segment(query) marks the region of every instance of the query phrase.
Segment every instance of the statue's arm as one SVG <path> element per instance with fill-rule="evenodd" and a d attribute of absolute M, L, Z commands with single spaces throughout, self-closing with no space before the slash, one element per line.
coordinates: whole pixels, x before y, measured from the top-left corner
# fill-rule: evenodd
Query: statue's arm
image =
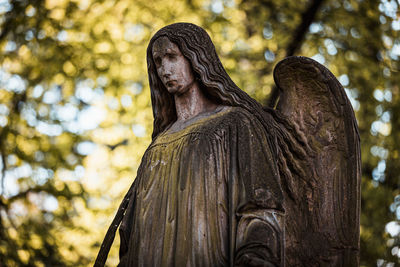
<path fill-rule="evenodd" d="M 281 266 L 282 259 L 283 239 L 283 226 L 282 215 L 273 211 L 260 210 L 256 211 L 248 212 L 239 215 L 241 216 L 239 223 L 237 234 L 237 247 L 235 259 L 235 266 Z"/>
<path fill-rule="evenodd" d="M 284 249 L 283 244 L 284 237 L 283 204 L 283 197 L 275 161 L 263 127 L 258 120 L 250 118 L 239 126 L 237 150 L 238 154 L 238 176 L 235 193 L 237 201 L 236 210 L 236 220 L 237 220 L 235 249 L 235 266 L 283 266 L 283 253 Z"/>

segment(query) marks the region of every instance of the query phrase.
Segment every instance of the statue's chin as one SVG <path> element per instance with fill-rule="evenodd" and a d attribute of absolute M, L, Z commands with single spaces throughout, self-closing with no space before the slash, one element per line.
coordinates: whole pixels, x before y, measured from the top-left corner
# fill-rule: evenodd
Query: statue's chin
<path fill-rule="evenodd" d="M 179 83 L 178 85 L 176 81 L 171 81 L 173 82 L 168 82 L 165 86 L 168 92 L 172 94 L 176 94 L 178 92 L 180 88 Z"/>
<path fill-rule="evenodd" d="M 178 88 L 174 87 L 167 87 L 167 91 L 171 94 L 176 94 L 178 92 Z"/>
<path fill-rule="evenodd" d="M 188 86 L 181 85 L 177 84 L 172 85 L 174 86 L 167 87 L 168 92 L 171 94 L 178 96 L 184 95 L 191 87 L 190 85 Z"/>

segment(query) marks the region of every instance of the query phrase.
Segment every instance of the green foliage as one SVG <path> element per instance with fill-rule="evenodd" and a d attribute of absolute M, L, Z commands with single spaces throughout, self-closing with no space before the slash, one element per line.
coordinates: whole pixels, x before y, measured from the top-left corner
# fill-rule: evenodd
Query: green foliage
<path fill-rule="evenodd" d="M 210 34 L 226 69 L 236 84 L 265 105 L 273 87 L 272 71 L 275 64 L 287 55 L 296 54 L 315 58 L 329 68 L 345 87 L 356 112 L 361 134 L 363 170 L 361 232 L 361 262 L 363 266 L 385 265 L 390 262 L 397 263 L 400 244 L 399 234 L 400 198 L 399 185 L 400 94 L 399 90 L 400 74 L 399 2 L 394 0 L 296 1 L 217 0 L 157 1 L 136 0 L 62 1 L 54 0 L 14 1 L 0 0 L 0 142 L 1 164 L 0 233 L 0 266 L 86 266 L 93 262 L 104 234 L 120 201 L 133 179 L 141 157 L 150 141 L 152 118 L 145 57 L 146 47 L 151 36 L 164 25 L 180 21 L 193 22 L 205 28 Z M 118 260 L 117 249 L 113 248 L 108 264 L 115 265 Z"/>

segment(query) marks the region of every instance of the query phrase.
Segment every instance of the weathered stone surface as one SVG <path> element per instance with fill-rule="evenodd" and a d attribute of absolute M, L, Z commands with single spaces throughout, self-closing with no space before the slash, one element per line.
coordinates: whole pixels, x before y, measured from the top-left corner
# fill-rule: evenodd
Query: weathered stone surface
<path fill-rule="evenodd" d="M 117 229 L 120 224 L 120 266 L 358 266 L 359 248 L 360 168 L 359 138 L 354 113 L 341 85 L 327 69 L 313 60 L 301 57 L 286 58 L 275 67 L 274 77 L 281 94 L 276 110 L 264 108 L 236 86 L 225 71 L 206 32 L 194 24 L 178 23 L 164 27 L 152 37 L 147 52 L 148 69 L 154 118 L 153 139 L 143 158 L 134 183 L 126 195 L 106 236 L 94 266 L 103 266 Z"/>
<path fill-rule="evenodd" d="M 290 57 L 280 62 L 275 68 L 274 73 L 275 82 L 281 90 L 281 95 L 276 109 L 286 118 L 286 128 L 296 141 L 290 144 L 300 146 L 304 154 L 301 158 L 290 151 L 282 154 L 289 166 L 280 166 L 285 197 L 286 222 L 285 226 L 286 266 L 358 266 L 359 258 L 359 245 L 360 181 L 361 176 L 360 145 L 358 130 L 353 110 L 342 86 L 328 69 L 311 59 L 303 57 Z"/>

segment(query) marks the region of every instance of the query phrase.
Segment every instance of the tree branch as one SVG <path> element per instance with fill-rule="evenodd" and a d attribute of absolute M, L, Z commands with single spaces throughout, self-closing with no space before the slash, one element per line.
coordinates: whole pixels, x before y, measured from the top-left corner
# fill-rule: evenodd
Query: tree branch
<path fill-rule="evenodd" d="M 311 24 L 315 19 L 318 11 L 322 5 L 325 0 L 313 0 L 309 6 L 302 15 L 301 23 L 298 26 L 292 35 L 293 37 L 286 49 L 286 57 L 294 55 L 300 48 Z M 275 107 L 277 101 L 279 96 L 279 92 L 277 87 L 273 86 L 270 96 L 268 100 L 267 106 L 272 108 Z"/>
<path fill-rule="evenodd" d="M 8 118 L 9 124 L 4 127 L 0 132 L 0 153 L 2 164 L 1 176 L 0 185 L 1 193 L 3 196 L 5 189 L 5 177 L 6 171 L 8 166 L 7 165 L 6 157 L 8 156 L 6 142 L 7 135 L 11 129 L 11 124 L 14 120 L 12 118 L 13 115 L 21 113 L 20 112 L 18 107 L 21 102 L 25 102 L 26 100 L 27 94 L 25 90 L 22 94 L 20 94 L 14 93 L 14 94 L 11 101 L 12 103 L 9 114 L 10 114 L 10 117 Z"/>
<path fill-rule="evenodd" d="M 294 32 L 294 34 L 292 40 L 289 44 L 286 50 L 286 56 L 290 56 L 294 55 L 301 46 L 307 32 L 311 24 L 315 19 L 316 15 L 324 0 L 314 0 L 302 15 L 302 19 L 300 24 L 298 26 Z"/>

